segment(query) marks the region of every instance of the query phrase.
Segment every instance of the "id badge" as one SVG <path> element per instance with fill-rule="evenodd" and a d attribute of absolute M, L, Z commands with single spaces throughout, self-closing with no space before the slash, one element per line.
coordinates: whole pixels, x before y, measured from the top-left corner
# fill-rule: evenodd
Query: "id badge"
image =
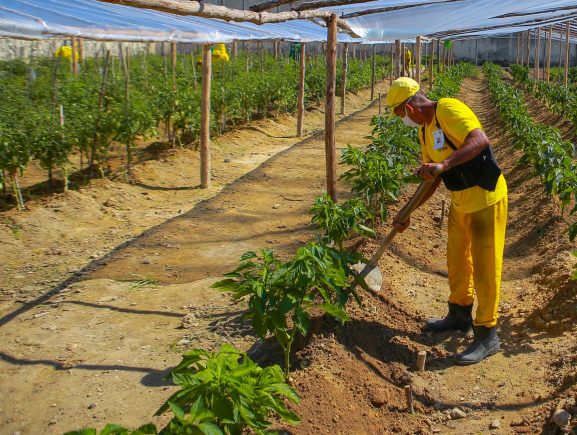
<path fill-rule="evenodd" d="M 435 150 L 440 150 L 444 149 L 445 145 L 445 137 L 443 132 L 441 129 L 437 129 L 433 131 L 434 147 Z"/>

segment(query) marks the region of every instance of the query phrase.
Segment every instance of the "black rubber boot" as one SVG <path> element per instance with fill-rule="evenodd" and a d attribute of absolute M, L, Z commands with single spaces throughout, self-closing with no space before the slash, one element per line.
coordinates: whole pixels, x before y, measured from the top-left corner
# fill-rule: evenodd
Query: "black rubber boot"
<path fill-rule="evenodd" d="M 466 365 L 475 364 L 492 355 L 496 354 L 500 349 L 500 341 L 495 327 L 474 326 L 474 340 L 471 346 L 457 357 L 457 364 L 462 365 Z"/>
<path fill-rule="evenodd" d="M 459 330 L 466 333 L 472 326 L 473 321 L 472 316 L 472 312 L 473 304 L 465 306 L 454 304 L 449 302 L 448 305 L 449 311 L 446 317 L 442 319 L 433 319 L 427 320 L 425 329 L 434 332 L 443 332 L 449 330 Z"/>

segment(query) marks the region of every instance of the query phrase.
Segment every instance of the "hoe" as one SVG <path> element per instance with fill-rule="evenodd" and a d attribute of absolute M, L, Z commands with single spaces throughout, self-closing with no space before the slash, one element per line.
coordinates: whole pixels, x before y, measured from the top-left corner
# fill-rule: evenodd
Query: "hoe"
<path fill-rule="evenodd" d="M 357 263 L 353 268 L 365 281 L 370 290 L 377 292 L 380 291 L 383 280 L 383 276 L 378 266 L 378 262 L 391 243 L 397 232 L 394 227 L 388 234 L 384 240 L 380 243 L 379 247 L 367 264 L 361 263 Z M 423 180 L 420 184 L 413 195 L 407 203 L 401 210 L 399 214 L 399 221 L 405 222 L 432 186 L 434 181 Z"/>

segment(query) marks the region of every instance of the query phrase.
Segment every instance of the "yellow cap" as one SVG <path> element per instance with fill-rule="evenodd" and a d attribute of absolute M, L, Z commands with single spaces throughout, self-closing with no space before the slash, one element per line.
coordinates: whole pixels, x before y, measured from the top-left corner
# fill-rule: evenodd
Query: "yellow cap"
<path fill-rule="evenodd" d="M 393 82 L 387 94 L 387 104 L 391 110 L 398 105 L 409 98 L 413 96 L 418 92 L 420 88 L 418 83 L 414 80 L 408 77 L 400 77 Z"/>

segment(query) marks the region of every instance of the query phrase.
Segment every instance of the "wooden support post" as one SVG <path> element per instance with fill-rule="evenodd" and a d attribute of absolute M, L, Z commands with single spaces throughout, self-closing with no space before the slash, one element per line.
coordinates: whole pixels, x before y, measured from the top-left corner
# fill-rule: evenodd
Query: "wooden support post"
<path fill-rule="evenodd" d="M 418 371 L 424 371 L 425 369 L 426 358 L 427 352 L 425 351 L 419 351 L 417 356 L 417 360 L 416 367 Z"/>
<path fill-rule="evenodd" d="M 416 70 L 415 73 L 415 78 L 418 84 L 420 85 L 421 81 L 421 36 L 417 36 L 416 39 L 416 45 L 415 50 L 416 48 L 415 59 L 415 66 Z"/>
<path fill-rule="evenodd" d="M 372 102 L 374 98 L 375 82 L 375 76 L 376 70 L 375 72 L 376 67 L 375 50 L 375 44 L 372 44 L 372 50 L 371 69 L 372 67 L 371 74 L 371 90 L 370 99 Z"/>
<path fill-rule="evenodd" d="M 77 39 L 78 51 L 78 61 L 80 64 L 84 61 L 85 55 L 84 47 L 84 43 L 83 39 L 79 38 Z"/>
<path fill-rule="evenodd" d="M 237 57 L 237 49 L 238 51 L 237 45 L 237 41 L 235 40 L 233 40 L 232 43 L 231 55 L 233 59 Z"/>
<path fill-rule="evenodd" d="M 304 113 L 305 109 L 304 105 L 305 89 L 306 59 L 305 60 L 306 52 L 306 44 L 301 41 L 300 48 L 300 55 L 299 82 L 298 86 L 297 107 L 297 137 L 302 137 L 304 120 Z"/>
<path fill-rule="evenodd" d="M 202 72 L 203 70 L 202 79 L 201 114 L 200 137 L 200 150 L 201 188 L 206 189 L 210 188 L 211 183 L 210 174 L 210 118 L 211 104 L 210 106 L 211 93 L 212 55 L 210 45 L 203 45 L 202 50 Z"/>
<path fill-rule="evenodd" d="M 346 88 L 347 84 L 348 64 L 348 43 L 343 44 L 342 68 L 341 85 L 341 112 L 340 110 L 341 115 L 345 115 L 345 110 Z"/>
<path fill-rule="evenodd" d="M 176 75 L 177 55 L 177 47 L 176 42 L 172 42 L 171 45 L 171 50 L 172 70 L 172 78 L 173 90 L 176 90 Z"/>
<path fill-rule="evenodd" d="M 565 50 L 564 71 L 564 83 L 565 87 L 568 87 L 568 77 L 569 57 L 569 50 L 570 44 L 569 40 L 570 34 L 570 23 L 568 20 L 567 22 L 565 38 Z"/>
<path fill-rule="evenodd" d="M 389 84 L 392 85 L 395 73 L 395 61 L 394 50 L 394 46 L 392 43 L 390 47 L 391 49 L 390 56 L 391 64 L 390 62 L 391 68 L 389 79 Z"/>
<path fill-rule="evenodd" d="M 274 56 L 275 60 L 278 60 L 279 54 L 279 42 L 278 40 L 274 40 L 273 42 L 274 50 Z"/>
<path fill-rule="evenodd" d="M 521 33 L 518 33 L 517 36 L 517 40 L 516 57 L 516 64 L 519 64 L 520 45 L 521 35 Z"/>
<path fill-rule="evenodd" d="M 535 80 L 539 80 L 540 74 L 540 45 L 541 33 L 541 29 L 539 26 L 536 30 L 536 38 L 535 51 L 534 60 L 535 58 L 534 64 L 535 68 L 534 69 L 534 76 Z"/>
<path fill-rule="evenodd" d="M 476 39 L 475 42 L 475 65 L 478 66 L 478 39 Z"/>
<path fill-rule="evenodd" d="M 524 66 L 524 56 L 525 50 L 524 52 L 525 42 L 525 34 L 523 31 L 520 35 L 521 46 L 520 49 L 520 56 L 519 54 L 520 60 L 520 65 Z"/>
<path fill-rule="evenodd" d="M 327 21 L 327 39 L 326 62 L 326 94 L 325 117 L 325 141 L 326 163 L 327 191 L 334 202 L 337 202 L 336 179 L 336 162 L 335 139 L 335 98 L 336 76 L 336 46 L 337 24 L 337 16 L 332 13 L 330 17 Z"/>
<path fill-rule="evenodd" d="M 395 57 L 394 70 L 395 72 L 394 77 L 395 79 L 400 77 L 401 73 L 401 51 L 402 49 L 400 40 L 395 40 Z"/>
<path fill-rule="evenodd" d="M 381 95 L 381 93 L 378 93 L 378 115 L 380 116 L 382 112 Z"/>
<path fill-rule="evenodd" d="M 530 58 L 531 40 L 531 33 L 530 29 L 527 33 L 527 43 L 526 50 L 527 62 L 527 66 L 530 67 Z"/>
<path fill-rule="evenodd" d="M 401 66 L 402 74 L 400 74 L 404 77 L 407 72 L 406 66 L 407 64 L 407 47 L 404 42 L 401 42 Z"/>
<path fill-rule="evenodd" d="M 77 42 L 77 38 L 73 36 L 72 36 L 71 40 L 72 50 L 72 72 L 74 76 L 78 76 L 78 59 Z"/>
<path fill-rule="evenodd" d="M 437 74 L 441 73 L 440 72 L 441 64 L 441 41 L 439 40 L 437 40 Z"/>
<path fill-rule="evenodd" d="M 434 65 L 435 45 L 435 41 L 433 40 L 430 45 L 430 54 L 429 75 L 429 89 L 430 91 L 433 85 L 433 73 Z"/>
<path fill-rule="evenodd" d="M 413 398 L 411 385 L 406 385 L 404 388 L 406 398 L 407 406 L 408 411 L 412 414 L 414 413 Z"/>
<path fill-rule="evenodd" d="M 553 27 L 551 26 L 549 27 L 548 38 L 547 56 L 546 73 L 546 82 L 549 83 L 550 79 L 551 54 L 552 44 L 552 33 Z"/>
<path fill-rule="evenodd" d="M 563 62 L 562 57 L 562 41 L 563 35 L 562 24 L 560 24 L 559 29 L 559 50 L 558 63 L 558 67 L 561 68 Z M 558 74 L 559 79 L 560 81 L 560 74 Z"/>

